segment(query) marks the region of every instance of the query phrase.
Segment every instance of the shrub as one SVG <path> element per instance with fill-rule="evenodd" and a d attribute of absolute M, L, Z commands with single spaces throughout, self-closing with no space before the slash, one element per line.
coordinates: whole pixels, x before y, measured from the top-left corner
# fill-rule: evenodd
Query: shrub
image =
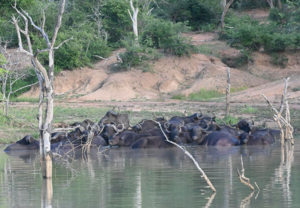
<path fill-rule="evenodd" d="M 252 50 L 256 51 L 259 50 L 262 44 L 261 38 L 261 34 L 264 30 L 257 20 L 253 20 L 250 16 L 246 15 L 242 16 L 243 17 L 231 16 L 232 17 L 226 19 L 226 23 L 227 27 L 220 31 L 219 35 L 220 39 L 222 39 L 227 40 L 228 44 L 233 47 L 239 48 L 243 47 L 247 49 L 248 50 Z"/>
<path fill-rule="evenodd" d="M 275 65 L 277 65 L 284 69 L 287 65 L 289 59 L 283 54 L 284 55 L 280 55 L 277 53 L 272 53 L 271 55 L 272 59 L 272 63 Z"/>
<path fill-rule="evenodd" d="M 192 53 L 197 51 L 196 47 L 194 46 L 189 38 L 180 36 L 180 32 L 187 32 L 188 28 L 185 23 L 173 23 L 170 21 L 155 19 L 156 18 L 149 20 L 148 24 L 145 27 L 141 36 L 141 43 L 147 47 L 151 47 L 159 49 L 164 49 L 165 52 L 171 54 L 181 56 L 185 55 L 190 56 Z"/>
<path fill-rule="evenodd" d="M 126 47 L 126 51 L 120 55 L 122 62 L 120 66 L 121 68 L 125 68 L 126 70 L 130 70 L 132 66 L 133 67 L 137 67 L 144 70 L 144 71 L 148 71 L 150 66 L 149 63 L 150 61 L 157 60 L 161 57 L 161 55 L 156 49 L 147 47 L 145 46 L 135 44 L 133 40 L 131 41 L 123 41 L 123 43 Z"/>

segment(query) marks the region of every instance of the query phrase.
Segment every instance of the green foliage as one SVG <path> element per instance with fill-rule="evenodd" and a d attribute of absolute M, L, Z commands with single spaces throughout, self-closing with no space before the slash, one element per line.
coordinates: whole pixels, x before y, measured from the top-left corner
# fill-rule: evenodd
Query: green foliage
<path fill-rule="evenodd" d="M 288 61 L 289 60 L 286 55 L 282 54 L 282 55 L 279 54 L 274 52 L 274 53 L 271 54 L 272 59 L 272 63 L 275 65 L 279 66 L 284 69 L 285 68 L 286 68 Z"/>
<path fill-rule="evenodd" d="M 242 91 L 247 89 L 249 88 L 245 86 L 243 87 L 231 88 L 230 91 L 232 93 Z"/>
<path fill-rule="evenodd" d="M 226 27 L 220 31 L 219 35 L 220 39 L 227 40 L 228 44 L 233 47 L 240 49 L 242 49 L 242 56 L 239 61 L 240 63 L 244 63 L 251 59 L 251 52 L 264 48 L 264 51 L 271 53 L 277 52 L 281 52 L 287 49 L 299 48 L 300 44 L 300 23 L 295 21 L 298 16 L 293 14 L 300 14 L 299 8 L 290 9 L 286 10 L 279 10 L 276 8 L 270 11 L 270 22 L 262 24 L 248 16 L 244 16 L 240 17 L 233 15 L 229 15 L 226 19 Z M 284 68 L 287 63 L 288 59 L 283 56 L 280 57 L 278 56 L 273 59 L 277 59 L 274 63 Z"/>
<path fill-rule="evenodd" d="M 11 14 L 15 11 L 14 10 L 11 6 L 15 4 L 15 0 L 1 0 L 0 3 L 0 17 L 6 17 L 11 18 Z M 18 0 L 17 3 L 17 7 L 20 8 L 26 9 L 32 6 L 35 6 L 38 0 Z"/>
<path fill-rule="evenodd" d="M 123 41 L 123 43 L 126 47 L 126 51 L 120 55 L 122 62 L 120 66 L 121 68 L 125 68 L 126 70 L 130 70 L 132 66 L 133 67 L 137 67 L 143 70 L 144 71 L 149 71 L 150 67 L 149 62 L 154 60 L 158 60 L 161 56 L 161 55 L 156 49 L 147 47 L 145 46 L 135 44 L 134 41 Z"/>
<path fill-rule="evenodd" d="M 222 124 L 222 122 L 226 122 L 224 123 L 229 124 L 229 122 L 233 123 L 233 124 L 238 122 L 239 120 L 239 118 L 228 115 L 229 116 L 226 116 L 222 119 L 218 119 L 217 117 L 216 121 L 218 124 Z"/>
<path fill-rule="evenodd" d="M 266 2 L 268 1 L 256 0 L 244 0 L 240 1 L 234 1 L 231 7 L 236 9 L 245 10 L 260 8 L 268 8 L 270 7 L 268 3 Z M 274 3 L 274 0 L 273 1 Z"/>
<path fill-rule="evenodd" d="M 264 31 L 264 27 L 259 24 L 259 21 L 252 19 L 249 15 L 245 15 L 241 17 L 235 16 L 233 16 L 233 15 L 226 19 L 226 25 L 230 26 L 229 27 L 225 27 L 219 34 L 220 39 L 222 39 L 227 40 L 229 45 L 233 47 L 240 48 L 245 48 L 248 50 L 252 50 L 256 51 L 259 50 L 262 44 L 261 35 Z"/>
<path fill-rule="evenodd" d="M 258 112 L 258 109 L 254 107 L 246 106 L 246 108 L 242 110 L 242 113 L 248 113 L 252 114 Z"/>
<path fill-rule="evenodd" d="M 186 100 L 193 101 L 203 101 L 208 100 L 213 98 L 217 98 L 223 96 L 223 94 L 217 91 L 213 90 L 200 89 L 199 91 L 194 93 L 190 93 L 189 96 L 186 97 L 185 95 L 179 94 L 172 96 L 172 99 Z"/>
<path fill-rule="evenodd" d="M 102 9 L 102 13 L 104 17 L 103 22 L 104 29 L 109 33 L 109 42 L 113 44 L 114 45 L 121 40 L 128 31 L 132 31 L 132 24 L 128 11 L 129 8 L 130 10 L 130 5 L 128 1 L 120 0 L 111 0 L 106 2 Z"/>
<path fill-rule="evenodd" d="M 3 64 L 7 63 L 6 59 L 5 58 L 2 54 L 0 54 L 0 75 L 1 75 L 6 72 L 6 70 L 2 68 L 1 67 Z"/>
<path fill-rule="evenodd" d="M 155 48 L 160 49 L 164 49 L 166 53 L 181 56 L 189 56 L 198 49 L 194 46 L 189 38 L 180 36 L 180 32 L 187 32 L 188 28 L 185 23 L 173 23 L 170 21 L 163 20 L 152 18 L 145 27 L 141 36 L 141 43 L 146 46 Z"/>
<path fill-rule="evenodd" d="M 208 30 L 216 28 L 214 26 L 208 27 L 204 26 L 211 25 L 216 25 L 221 14 L 221 9 L 219 0 L 167 0 L 165 1 L 157 2 L 159 7 L 152 12 L 159 17 L 167 20 L 171 20 L 173 22 L 189 22 L 187 23 L 193 30 L 197 30 L 205 28 Z M 157 4 L 152 6 L 157 7 Z"/>

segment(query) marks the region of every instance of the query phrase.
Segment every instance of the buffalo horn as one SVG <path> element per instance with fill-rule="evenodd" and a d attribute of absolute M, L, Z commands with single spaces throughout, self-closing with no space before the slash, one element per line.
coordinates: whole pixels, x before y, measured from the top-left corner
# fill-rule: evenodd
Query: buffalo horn
<path fill-rule="evenodd" d="M 201 114 L 201 116 L 198 112 L 197 115 L 198 116 L 196 117 L 201 118 L 203 114 L 201 110 L 199 110 Z"/>
<path fill-rule="evenodd" d="M 121 125 L 123 127 L 120 129 L 118 129 L 120 133 L 121 132 L 124 131 L 125 127 L 126 126 L 122 123 L 120 124 L 118 124 L 118 126 Z"/>
<path fill-rule="evenodd" d="M 210 125 L 206 123 L 206 128 L 204 128 L 201 126 L 199 127 L 203 130 L 208 130 L 209 126 Z"/>
<path fill-rule="evenodd" d="M 152 113 L 156 119 L 158 118 L 155 113 L 155 112 Z"/>
<path fill-rule="evenodd" d="M 168 129 L 170 125 L 170 123 L 169 122 L 165 122 L 164 125 L 165 129 Z"/>
<path fill-rule="evenodd" d="M 213 112 L 212 111 L 213 117 L 211 118 L 213 122 L 214 120 L 215 122 L 216 116 L 214 112 Z"/>

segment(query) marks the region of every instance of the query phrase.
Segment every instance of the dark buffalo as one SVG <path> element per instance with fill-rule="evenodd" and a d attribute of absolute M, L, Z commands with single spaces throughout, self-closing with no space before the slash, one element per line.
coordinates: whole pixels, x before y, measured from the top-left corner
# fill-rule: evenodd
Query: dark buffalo
<path fill-rule="evenodd" d="M 93 139 L 91 145 L 94 146 L 98 147 L 101 146 L 108 146 L 108 144 L 104 138 L 99 135 L 96 135 Z"/>
<path fill-rule="evenodd" d="M 149 130 L 160 126 L 159 125 L 157 122 L 158 122 L 162 125 L 164 124 L 165 120 L 163 119 L 159 121 L 150 120 L 146 120 L 146 119 L 144 120 L 132 127 L 132 131 L 136 133 L 143 132 L 145 132 Z"/>
<path fill-rule="evenodd" d="M 252 134 L 246 133 L 241 134 L 240 138 L 245 140 L 249 140 L 247 142 L 247 145 L 269 145 L 274 143 L 275 141 L 272 135 L 270 134 L 269 129 L 262 129 L 257 131 Z"/>
<path fill-rule="evenodd" d="M 163 136 L 149 136 L 151 137 L 142 138 L 137 141 L 134 143 L 133 143 L 131 147 L 134 149 L 141 148 L 167 148 L 174 147 L 174 145 L 166 141 L 166 138 Z M 176 140 L 178 141 L 172 141 L 180 144 L 183 142 Z"/>
<path fill-rule="evenodd" d="M 124 131 L 125 128 L 123 124 L 122 126 L 121 124 L 122 128 L 116 128 L 118 127 L 114 124 L 106 124 L 105 123 L 104 128 L 100 135 L 104 138 L 107 143 L 108 143 L 109 138 L 115 134 L 117 134 Z"/>
<path fill-rule="evenodd" d="M 229 133 L 234 136 L 237 137 L 242 133 L 244 132 L 244 131 L 234 128 L 233 128 L 229 126 L 225 125 L 226 126 L 222 126 L 219 131 L 221 132 L 225 132 Z"/>
<path fill-rule="evenodd" d="M 169 121 L 167 121 L 168 128 L 169 127 L 168 123 L 173 124 L 173 123 L 176 124 L 180 124 L 185 125 L 190 123 L 194 123 L 198 121 L 202 118 L 202 112 L 200 111 L 201 113 L 196 113 L 190 116 L 176 116 L 172 117 Z"/>
<path fill-rule="evenodd" d="M 112 123 L 116 125 L 116 126 L 120 125 L 124 125 L 125 130 L 126 129 L 130 126 L 129 123 L 129 118 L 128 114 L 120 114 L 119 112 L 117 113 L 113 111 L 114 109 L 112 110 L 107 112 L 105 116 L 101 118 L 98 124 L 101 125 L 110 124 Z"/>
<path fill-rule="evenodd" d="M 227 132 L 224 132 L 216 131 L 214 132 L 213 132 L 204 138 L 204 140 L 198 145 L 216 146 L 235 146 L 244 144 L 247 142 L 247 138 L 239 139 L 235 137 L 231 134 Z"/>
<path fill-rule="evenodd" d="M 251 130 L 254 124 L 254 122 L 252 119 L 252 123 L 249 122 L 243 119 L 241 120 L 240 120 L 235 124 L 231 124 L 231 120 L 230 123 L 230 125 L 233 127 L 237 127 L 235 128 L 240 129 L 248 133 L 252 131 Z"/>
<path fill-rule="evenodd" d="M 65 132 L 54 132 L 56 133 L 52 133 L 51 136 L 51 144 L 57 143 L 62 141 L 66 141 L 68 138 L 68 134 Z"/>
<path fill-rule="evenodd" d="M 39 141 L 34 139 L 31 135 L 27 135 L 22 139 L 13 144 L 11 144 L 3 151 L 7 151 L 22 150 L 38 150 L 39 148 Z"/>
<path fill-rule="evenodd" d="M 123 132 L 119 134 L 111 137 L 109 140 L 109 145 L 113 146 L 128 147 L 132 145 L 135 142 L 140 139 L 145 137 L 152 136 L 150 133 L 143 133 L 137 134 L 133 132 Z"/>
<path fill-rule="evenodd" d="M 209 127 L 206 123 L 206 127 L 204 129 L 203 127 L 198 125 L 199 124 L 189 124 L 185 126 L 188 130 L 192 139 L 193 141 L 194 139 L 194 141 L 199 139 L 201 140 L 203 135 L 207 134 L 204 131 L 208 130 Z"/>

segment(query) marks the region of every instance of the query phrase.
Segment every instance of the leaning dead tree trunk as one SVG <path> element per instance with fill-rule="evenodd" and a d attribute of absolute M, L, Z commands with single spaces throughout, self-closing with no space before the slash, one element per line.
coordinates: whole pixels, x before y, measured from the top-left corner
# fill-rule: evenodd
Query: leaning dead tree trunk
<path fill-rule="evenodd" d="M 274 7 L 273 0 L 267 0 L 268 4 L 269 4 L 271 9 Z M 281 0 L 279 0 L 279 1 L 280 1 Z"/>
<path fill-rule="evenodd" d="M 230 79 L 230 69 L 228 66 L 227 73 L 227 79 L 228 87 L 226 89 L 226 117 L 229 116 L 230 106 L 230 92 L 231 88 Z"/>
<path fill-rule="evenodd" d="M 288 102 L 289 96 L 289 94 L 287 94 L 288 82 L 290 78 L 290 77 L 286 79 L 285 80 L 285 85 L 281 100 L 281 103 L 279 111 L 276 110 L 276 109 L 262 92 L 261 94 L 265 99 L 271 108 L 275 113 L 274 117 L 272 118 L 277 122 L 279 129 L 280 127 L 281 135 L 281 144 L 283 147 L 284 143 L 284 139 L 290 140 L 291 144 L 294 144 L 294 140 L 293 135 L 294 128 L 291 126 L 290 121 L 290 114 Z M 285 107 L 286 113 L 286 118 L 283 117 L 282 114 Z M 286 128 L 286 132 L 284 134 L 283 124 Z"/>
<path fill-rule="evenodd" d="M 282 5 L 281 0 L 278 0 L 278 8 L 281 9 L 282 9 Z"/>
<path fill-rule="evenodd" d="M 133 30 L 135 37 L 135 41 L 137 45 L 138 43 L 138 25 L 137 18 L 139 10 L 137 6 L 137 8 L 134 8 L 132 1 L 133 0 L 130 0 L 130 3 L 133 14 L 130 14 L 132 13 L 128 10 L 131 20 L 132 20 Z"/>
<path fill-rule="evenodd" d="M 224 28 L 224 24 L 225 16 L 229 8 L 234 1 L 235 0 L 230 0 L 226 5 L 224 8 L 221 18 L 221 28 Z"/>
<path fill-rule="evenodd" d="M 151 120 L 154 122 L 158 124 L 160 128 L 161 131 L 166 139 L 167 142 L 172 144 L 178 147 L 183 150 L 186 155 L 191 158 L 194 163 L 198 169 L 202 174 L 201 178 L 202 177 L 204 177 L 204 178 L 211 189 L 215 192 L 216 192 L 216 190 L 213 185 L 209 179 L 206 175 L 204 171 L 201 168 L 198 163 L 190 153 L 183 147 L 169 140 L 167 136 L 164 132 L 160 123 L 154 120 Z"/>
<path fill-rule="evenodd" d="M 19 45 L 19 50 L 24 53 L 31 57 L 32 63 L 35 68 L 39 80 L 40 90 L 39 115 L 40 144 L 41 166 L 42 174 L 44 178 L 52 178 L 52 159 L 50 155 L 50 149 L 51 151 L 50 142 L 52 129 L 53 113 L 53 99 L 54 95 L 53 91 L 54 71 L 54 50 L 58 49 L 62 45 L 70 39 L 65 40 L 56 47 L 54 47 L 55 42 L 57 37 L 58 31 L 61 25 L 62 17 L 64 10 L 66 0 L 62 0 L 62 1 L 55 28 L 53 34 L 51 42 L 48 36 L 43 27 L 41 28 L 35 25 L 31 17 L 28 13 L 23 10 L 21 12 L 17 9 L 16 4 L 12 7 L 17 11 L 17 13 L 21 16 L 25 22 L 25 30 L 20 29 L 18 24 L 19 20 L 13 16 L 13 22 L 16 28 L 18 37 Z M 37 50 L 34 54 L 33 52 L 30 37 L 28 30 L 28 18 L 33 27 L 40 31 L 47 45 L 47 48 L 42 50 Z M 44 66 L 40 63 L 37 57 L 40 52 L 48 52 L 49 56 L 49 60 L 48 73 Z M 22 44 L 21 33 L 23 33 L 27 39 L 28 51 L 23 48 Z M 42 101 L 44 97 L 43 94 L 45 93 L 46 100 L 45 117 L 43 121 L 43 108 Z"/>

